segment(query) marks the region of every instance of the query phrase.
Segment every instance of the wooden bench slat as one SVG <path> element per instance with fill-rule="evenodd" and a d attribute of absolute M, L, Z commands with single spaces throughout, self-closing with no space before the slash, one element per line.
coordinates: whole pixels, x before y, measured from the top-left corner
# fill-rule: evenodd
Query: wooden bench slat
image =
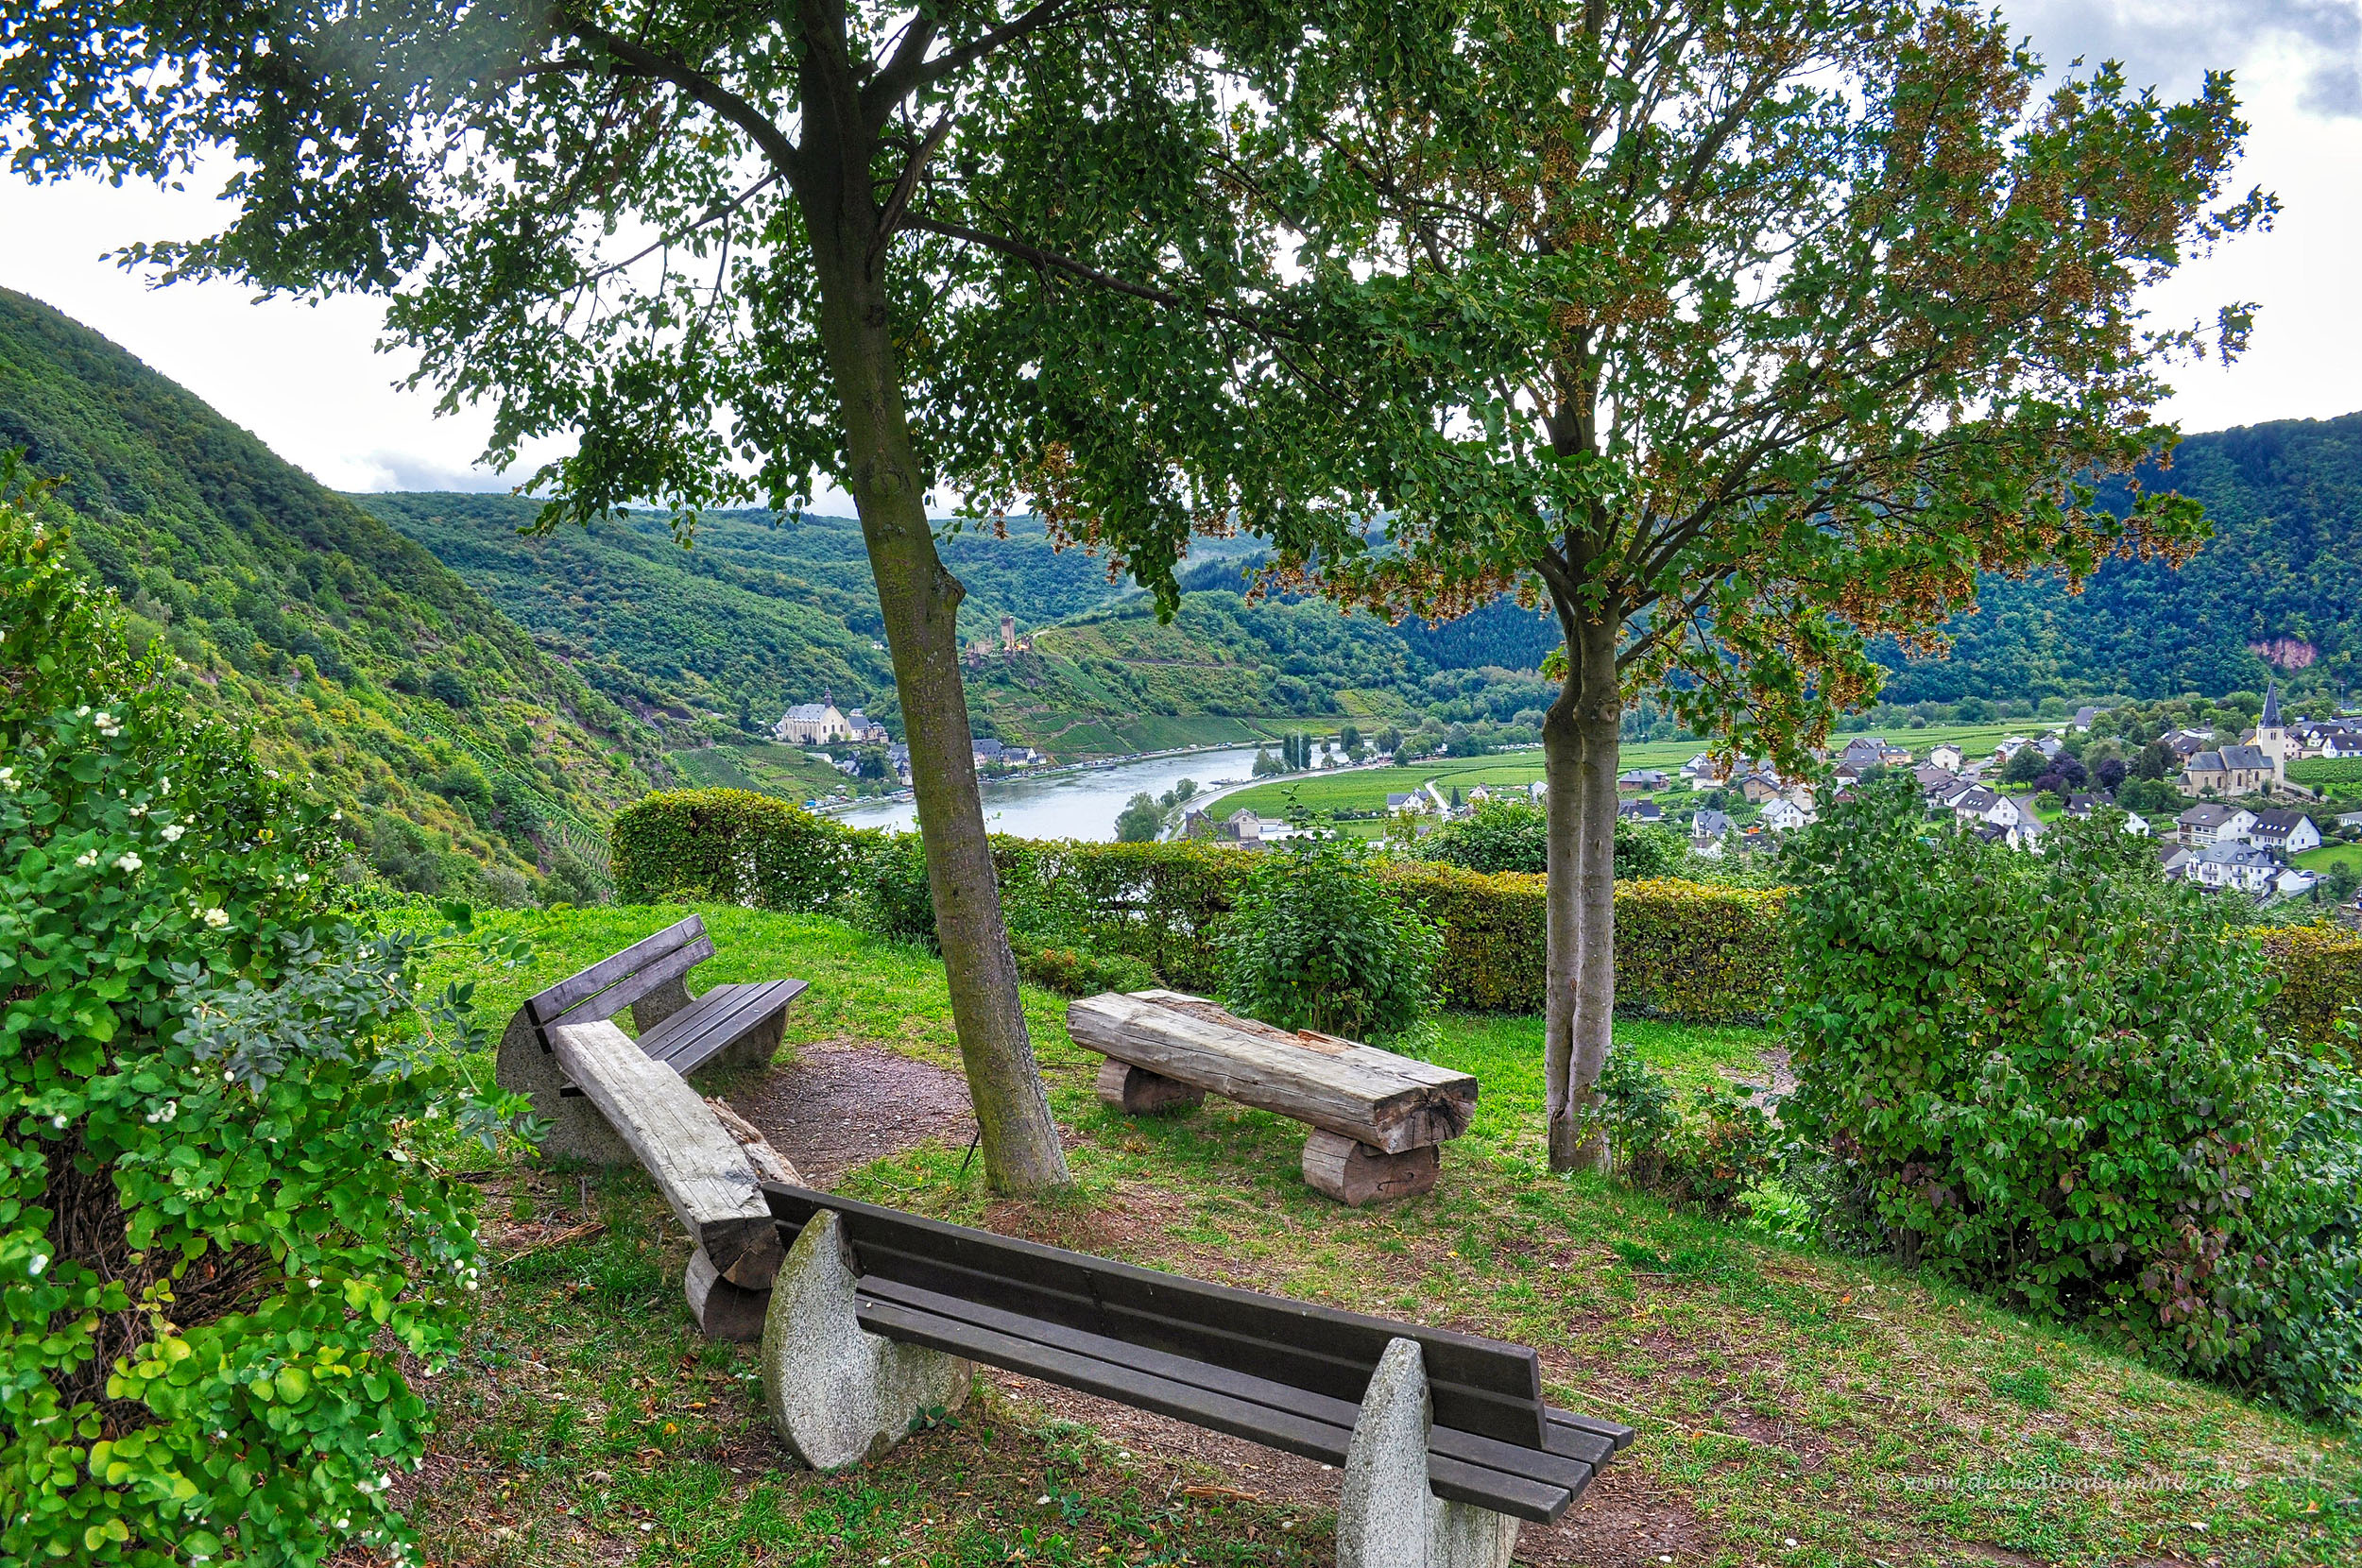
<path fill-rule="evenodd" d="M 611 1021 L 600 1020 L 553 1029 L 553 1054 L 649 1172 L 668 1204 L 723 1277 L 748 1288 L 767 1288 L 784 1254 L 784 1245 L 745 1152 L 697 1095 L 672 1068 L 650 1060 Z"/>
<path fill-rule="evenodd" d="M 1353 1428 L 1155 1374 L 1147 1370 L 870 1296 L 860 1300 L 856 1319 L 869 1332 L 982 1361 L 1334 1465 L 1344 1463 Z M 1446 1501 L 1464 1501 L 1536 1523 L 1554 1523 L 1574 1500 L 1571 1489 L 1511 1474 L 1430 1452 L 1429 1459 L 1429 1488 Z"/>
<path fill-rule="evenodd" d="M 1388 1342 L 1400 1337 L 1421 1344 L 1437 1423 L 1534 1451 L 1547 1449 L 1537 1357 L 1528 1347 L 1300 1303 L 1019 1241 L 796 1187 L 765 1183 L 764 1191 L 785 1232 L 793 1232 L 823 1206 L 839 1214 L 863 1271 L 1124 1341 L 1258 1375 L 1264 1374 L 1326 1396 L 1358 1403 Z"/>
<path fill-rule="evenodd" d="M 1350 1430 L 1359 1416 L 1358 1403 L 1319 1394 L 1282 1383 L 1123 1341 L 1044 1322 L 1024 1316 L 871 1275 L 859 1283 L 860 1293 L 1030 1340 L 1136 1366 L 1146 1372 L 1251 1403 L 1305 1415 Z M 1588 1486 L 1597 1462 L 1553 1451 L 1530 1449 L 1438 1424 L 1430 1430 L 1429 1452 L 1483 1468 L 1566 1489 L 1572 1498 Z M 1604 1439 L 1593 1439 L 1601 1457 L 1613 1451 Z"/>
<path fill-rule="evenodd" d="M 610 1019 L 670 980 L 677 980 L 715 953 L 710 938 L 700 935 L 688 944 L 657 958 L 601 991 L 579 1001 L 542 1026 L 545 1037 L 549 1029 Z"/>
<path fill-rule="evenodd" d="M 717 987 L 642 1037 L 642 1048 L 655 1060 L 664 1062 L 687 1076 L 773 1012 L 786 1007 L 808 986 L 799 980 L 779 980 Z"/>
<path fill-rule="evenodd" d="M 1635 1429 L 1624 1424 L 1591 1417 L 1551 1406 L 1546 1407 L 1545 1416 L 1553 1434 L 1561 1428 L 1607 1439 L 1615 1451 L 1619 1452 L 1631 1446 L 1636 1436 Z"/>
<path fill-rule="evenodd" d="M 693 914 L 569 977 L 528 999 L 524 1005 L 531 1021 L 545 1027 L 558 1021 L 566 1011 L 605 990 L 649 963 L 705 935 L 701 918 Z"/>

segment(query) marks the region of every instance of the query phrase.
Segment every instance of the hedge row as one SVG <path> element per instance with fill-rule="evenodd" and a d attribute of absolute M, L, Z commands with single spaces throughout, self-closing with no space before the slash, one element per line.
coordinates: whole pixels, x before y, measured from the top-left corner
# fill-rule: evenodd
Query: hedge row
<path fill-rule="evenodd" d="M 2362 934 L 2339 928 L 2307 927 L 2273 929 L 2266 934 L 2263 946 L 2279 971 L 2282 985 L 2268 1013 L 2268 1022 L 2297 1038 L 2312 1042 L 2329 1041 L 2345 1010 L 2362 1003 Z"/>
<path fill-rule="evenodd" d="M 740 791 L 710 789 L 654 793 L 618 815 L 612 827 L 613 874 L 621 900 L 639 904 L 697 898 L 779 910 L 884 915 L 887 928 L 911 935 L 932 934 L 923 881 L 910 873 L 893 835 L 848 827 L 778 799 Z M 1248 861 L 1245 851 L 1193 843 L 1104 844 L 995 838 L 994 850 L 1013 927 L 1036 918 L 1054 925 L 1057 944 L 1141 960 L 1169 986 L 1204 993 L 1221 989 L 1220 961 L 1214 939 Z M 1770 1014 L 1780 976 L 1782 895 L 1666 879 L 1627 882 L 1617 887 L 1618 1004 L 1704 1023 Z M 1446 954 L 1440 979 L 1450 1005 L 1484 1011 L 1539 1013 L 1545 993 L 1545 878 L 1408 861 L 1388 867 L 1385 878 L 1444 929 Z M 2270 1021 L 2309 1040 L 2328 1039 L 2342 1008 L 2362 997 L 2362 936 L 2323 928 L 2273 930 L 2265 942 L 2284 979 Z"/>
<path fill-rule="evenodd" d="M 871 914 L 900 934 L 931 934 L 923 890 L 889 836 L 815 816 L 788 802 L 735 790 L 661 792 L 619 814 L 611 830 L 618 897 L 633 904 L 700 898 L 769 909 Z M 1058 940 L 1141 960 L 1169 986 L 1204 993 L 1221 989 L 1216 937 L 1249 859 L 1243 851 L 1194 843 L 1108 844 L 994 839 L 995 857 L 1013 927 L 1034 918 L 1056 924 Z M 1639 881 L 1617 887 L 1619 998 L 1625 1003 L 1703 1022 L 1764 1014 L 1778 972 L 1778 895 L 1675 881 Z M 1440 982 L 1452 1005 L 1488 1011 L 1540 1012 L 1545 989 L 1546 878 L 1532 875 L 1474 873 L 1445 865 L 1407 862 L 1387 868 L 1386 880 L 1440 924 L 1446 943 Z"/>

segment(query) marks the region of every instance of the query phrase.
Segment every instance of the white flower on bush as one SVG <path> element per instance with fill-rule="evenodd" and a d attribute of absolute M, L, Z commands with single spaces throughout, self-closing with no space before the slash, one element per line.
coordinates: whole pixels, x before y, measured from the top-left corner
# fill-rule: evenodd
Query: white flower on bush
<path fill-rule="evenodd" d="M 111 739 L 120 734 L 122 725 L 119 718 L 102 710 L 94 717 L 94 725 L 104 737 Z"/>
<path fill-rule="evenodd" d="M 168 1123 L 176 1119 L 180 1105 L 176 1099 L 147 1114 L 145 1119 L 150 1123 Z"/>
<path fill-rule="evenodd" d="M 12 793 L 20 789 L 20 782 L 15 778 L 13 767 L 0 766 L 0 789 L 5 789 Z"/>
<path fill-rule="evenodd" d="M 27 1273 L 37 1276 L 43 1271 L 49 1259 L 46 1254 L 35 1253 L 29 1260 L 27 1266 Z"/>
<path fill-rule="evenodd" d="M 175 823 L 163 827 L 162 836 L 166 844 L 176 843 L 185 834 L 185 826 Z"/>
<path fill-rule="evenodd" d="M 140 856 L 132 852 L 126 852 L 114 861 L 117 867 L 128 873 L 135 873 L 141 869 L 145 863 Z"/>
<path fill-rule="evenodd" d="M 90 850 L 77 857 L 74 862 L 76 866 L 85 868 L 95 865 L 98 859 L 98 854 L 96 850 Z"/>
<path fill-rule="evenodd" d="M 201 918 L 203 924 L 212 929 L 220 929 L 230 924 L 230 917 L 226 911 L 219 907 L 214 907 L 203 912 Z"/>

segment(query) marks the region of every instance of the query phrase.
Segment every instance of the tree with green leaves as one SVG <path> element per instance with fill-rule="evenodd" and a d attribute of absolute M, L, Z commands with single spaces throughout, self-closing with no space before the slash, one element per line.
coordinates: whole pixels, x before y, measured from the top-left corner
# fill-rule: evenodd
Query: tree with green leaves
<path fill-rule="evenodd" d="M 1944 618 L 1972 605 L 1977 571 L 2054 569 L 2078 583 L 2112 555 L 2185 555 L 2204 534 L 2199 507 L 2174 494 L 2138 493 L 2121 517 L 2097 505 L 2094 482 L 2170 447 L 2176 433 L 2152 416 L 2175 355 L 2238 350 L 2251 315 L 2236 304 L 2204 326 L 2159 327 L 2138 307 L 2139 293 L 2214 241 L 2267 222 L 2271 199 L 2225 194 L 2243 129 L 2225 77 L 2184 104 L 2133 90 L 2114 65 L 2045 79 L 1996 14 L 1943 0 L 1521 0 L 1508 7 L 1338 0 L 1313 4 L 1254 61 L 1235 178 L 1264 220 L 1291 235 L 1326 366 L 1351 364 L 1351 377 L 1301 376 L 1299 402 L 1269 411 L 1300 492 L 1330 499 L 1275 556 L 1348 605 L 1445 617 L 1515 592 L 1548 602 L 1566 639 L 1544 730 L 1550 824 L 1547 1076 L 1553 1166 L 1590 1163 L 1583 1107 L 1607 1050 L 1615 995 L 1612 851 L 1621 713 L 1644 690 L 1728 751 L 1806 771 L 1835 715 L 1875 693 L 1873 637 L 1932 652 Z"/>
<path fill-rule="evenodd" d="M 1154 843 L 1162 832 L 1166 810 L 1155 796 L 1146 792 L 1134 793 L 1117 818 L 1115 826 L 1117 843 Z"/>
<path fill-rule="evenodd" d="M 1219 299 L 1258 270 L 1202 188 L 1206 153 L 1224 124 L 1199 37 L 1158 9 L 1117 0 L 951 0 L 919 9 L 816 0 L 784 6 L 647 0 L 459 9 L 407 0 L 367 6 L 93 0 L 0 0 L 0 106 L 20 176 L 175 179 L 207 159 L 230 162 L 231 217 L 219 233 L 130 250 L 165 280 L 226 277 L 305 298 L 358 290 L 389 297 L 388 336 L 420 353 L 419 378 L 492 411 L 491 461 L 505 468 L 532 438 L 559 437 L 573 449 L 537 473 L 545 529 L 645 501 L 670 507 L 686 542 L 700 508 L 756 499 L 793 514 L 830 479 L 857 506 L 892 656 L 950 999 L 992 1183 L 1007 1190 L 1065 1184 L 1068 1172 L 1027 1036 L 973 770 L 956 625 L 964 589 L 939 559 L 928 501 L 940 483 L 996 474 L 1089 498 L 1135 574 L 1171 604 L 1172 561 L 1229 465 L 1275 469 L 1251 431 L 1232 449 L 1204 435 L 1231 419 L 1214 387 L 1239 358 L 1211 334 L 1258 335 Z M 1203 484 L 1155 453 L 1172 428 L 1218 457 Z M 1170 381 L 1192 417 L 1152 425 L 1138 412 Z M 1130 398 L 1103 414 L 1096 378 L 1120 366 Z M 1039 424 L 1060 442 L 1020 441 L 1013 467 L 1000 447 Z"/>

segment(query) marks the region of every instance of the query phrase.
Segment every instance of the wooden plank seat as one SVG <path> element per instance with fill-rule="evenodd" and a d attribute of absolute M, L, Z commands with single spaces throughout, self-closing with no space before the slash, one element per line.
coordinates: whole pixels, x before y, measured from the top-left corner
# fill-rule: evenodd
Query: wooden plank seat
<path fill-rule="evenodd" d="M 765 1376 L 775 1418 L 804 1457 L 797 1391 L 798 1356 L 845 1363 L 824 1348 L 828 1332 L 796 1317 L 811 1291 L 789 1286 L 797 1270 L 842 1269 L 853 1324 L 876 1339 L 1001 1368 L 1342 1467 L 1368 1463 L 1363 1405 L 1399 1345 L 1415 1346 L 1426 1395 L 1423 1472 L 1429 1497 L 1508 1521 L 1556 1522 L 1634 1435 L 1632 1428 L 1549 1406 L 1541 1396 L 1538 1361 L 1531 1348 L 1228 1287 L 937 1221 L 783 1184 L 762 1186 L 789 1250 L 766 1334 Z M 842 1387 L 803 1393 L 833 1411 L 868 1401 L 878 1429 L 845 1447 L 856 1462 L 907 1431 L 912 1412 Z M 806 1230 L 824 1225 L 831 1242 L 824 1258 L 803 1242 Z"/>
<path fill-rule="evenodd" d="M 1472 1121 L 1481 1085 L 1474 1077 L 1347 1039 L 1309 1031 L 1290 1031 L 1230 1013 L 1208 999 L 1162 989 L 1081 997 L 1069 1006 L 1070 1038 L 1106 1057 L 1096 1085 L 1102 1101 L 1130 1116 L 1195 1107 L 1208 1092 L 1310 1124 L 1300 1167 L 1309 1185 L 1350 1206 L 1431 1191 L 1440 1168 L 1439 1145 L 1464 1133 Z"/>
<path fill-rule="evenodd" d="M 603 1113 L 583 1099 L 584 1089 L 560 1066 L 553 1053 L 557 1030 L 608 1021 L 628 1009 L 643 1053 L 685 1077 L 715 1062 L 765 1065 L 780 1046 L 787 1007 L 807 986 L 794 979 L 719 985 L 695 997 L 686 988 L 690 972 L 716 951 L 698 916 L 692 915 L 565 979 L 527 999 L 511 1018 L 499 1048 L 495 1076 L 503 1087 L 532 1096 L 536 1114 L 553 1124 L 542 1145 L 545 1151 L 621 1165 L 634 1156 Z"/>

